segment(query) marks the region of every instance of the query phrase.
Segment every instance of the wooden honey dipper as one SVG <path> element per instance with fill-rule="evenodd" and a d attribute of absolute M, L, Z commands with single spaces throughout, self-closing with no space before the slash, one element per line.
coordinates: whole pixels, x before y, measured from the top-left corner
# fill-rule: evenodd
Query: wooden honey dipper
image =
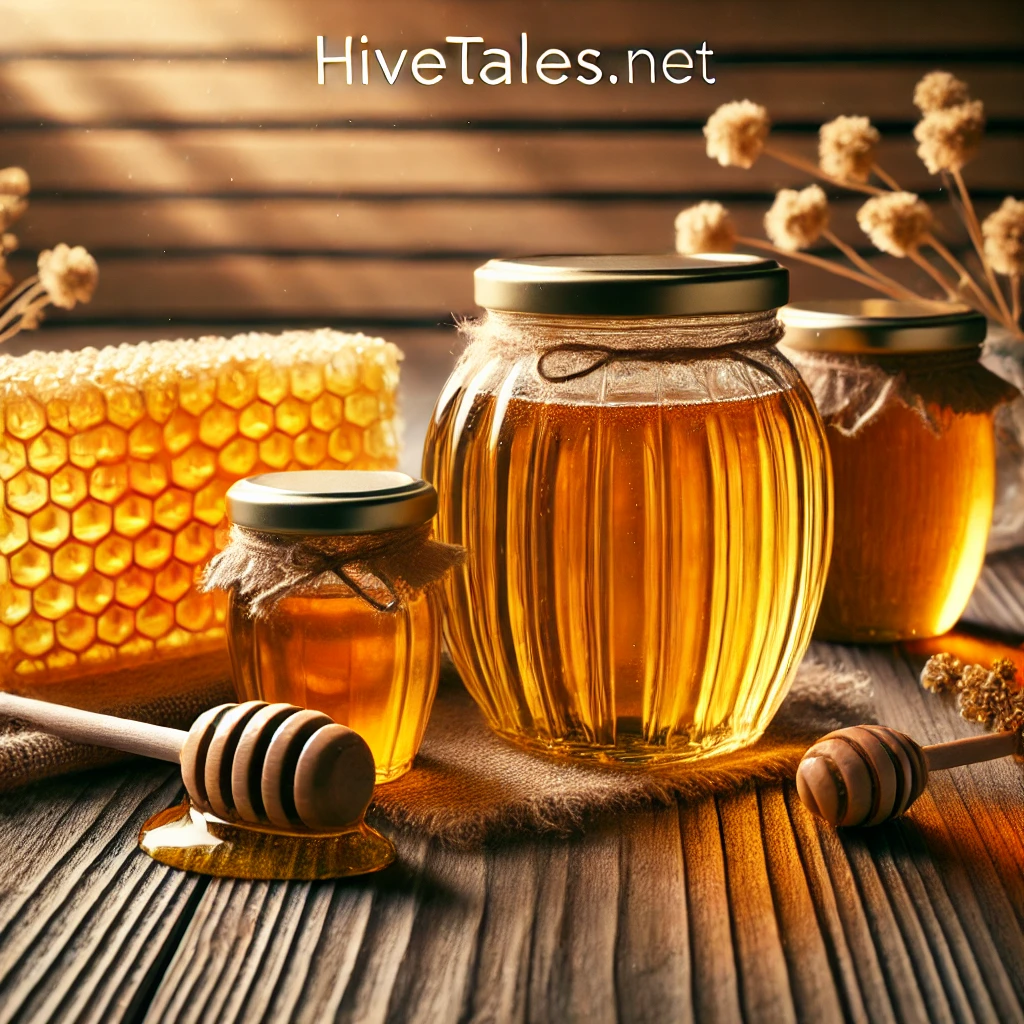
<path fill-rule="evenodd" d="M 357 821 L 368 807 L 374 787 L 375 762 L 368 746 L 359 734 L 332 721 L 326 714 L 285 704 L 257 701 L 220 705 L 201 714 L 187 732 L 0 692 L 0 714 L 23 720 L 61 737 L 181 764 L 183 782 L 194 807 L 228 820 L 289 830 L 306 829 L 320 832 L 338 830 Z"/>
<path fill-rule="evenodd" d="M 800 799 L 809 810 L 833 826 L 876 825 L 905 812 L 924 790 L 930 772 L 1012 755 L 1020 751 L 1021 735 L 1019 731 L 999 732 L 922 747 L 905 734 L 884 726 L 864 725 L 833 731 L 818 741 L 806 752 L 797 769 L 796 782 Z"/>

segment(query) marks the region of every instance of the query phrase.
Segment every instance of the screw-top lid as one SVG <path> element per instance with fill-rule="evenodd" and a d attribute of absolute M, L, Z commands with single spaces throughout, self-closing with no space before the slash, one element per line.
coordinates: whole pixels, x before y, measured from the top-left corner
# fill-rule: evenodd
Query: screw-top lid
<path fill-rule="evenodd" d="M 903 302 L 879 298 L 857 300 L 826 300 L 809 303 L 794 303 L 780 310 L 779 317 L 786 329 L 782 344 L 797 350 L 839 353 L 931 353 L 979 346 L 985 337 L 987 324 L 984 317 L 968 307 L 935 302 Z"/>
<path fill-rule="evenodd" d="M 430 520 L 437 511 L 437 493 L 431 484 L 399 472 L 383 471 L 339 471 L 325 470 L 270 473 L 247 478 L 234 483 L 227 492 L 228 516 L 234 524 L 258 531 L 278 534 L 355 535 L 418 526 Z"/>
<path fill-rule="evenodd" d="M 475 300 L 480 306 L 497 311 L 576 316 L 659 317 L 759 312 L 777 308 L 789 300 L 789 272 L 774 260 L 745 255 L 712 253 L 695 256 L 657 255 L 577 256 L 541 256 L 491 260 L 475 271 Z"/>

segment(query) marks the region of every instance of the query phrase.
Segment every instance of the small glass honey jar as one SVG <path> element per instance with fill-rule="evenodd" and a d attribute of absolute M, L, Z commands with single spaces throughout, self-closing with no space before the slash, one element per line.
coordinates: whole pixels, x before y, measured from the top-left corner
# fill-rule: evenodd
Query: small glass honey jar
<path fill-rule="evenodd" d="M 439 489 L 438 537 L 467 548 L 467 560 L 446 579 L 445 635 L 453 660 L 492 728 L 520 746 L 558 756 L 633 765 L 697 759 L 749 745 L 760 736 L 784 697 L 807 644 L 823 587 L 831 536 L 831 484 L 823 429 L 806 386 L 774 346 L 782 331 L 774 311 L 788 299 L 788 273 L 773 261 L 729 254 L 700 257 L 655 256 L 555 257 L 492 261 L 476 273 L 476 298 L 488 316 L 467 328 L 471 343 L 438 401 L 426 441 L 423 474 Z"/>
<path fill-rule="evenodd" d="M 361 734 L 374 754 L 377 783 L 389 782 L 409 770 L 422 738 L 437 688 L 441 638 L 438 581 L 461 557 L 461 550 L 434 542 L 429 535 L 438 497 L 430 484 L 398 472 L 311 471 L 264 474 L 237 482 L 227 492 L 228 517 L 232 525 L 228 546 L 211 562 L 203 585 L 230 591 L 227 625 L 229 650 L 240 699 L 290 703 L 320 711 Z"/>
<path fill-rule="evenodd" d="M 935 303 L 905 303 L 882 299 L 797 303 L 779 311 L 787 330 L 781 346 L 807 381 L 825 423 L 832 460 L 835 492 L 835 532 L 831 565 L 815 633 L 819 638 L 843 642 L 884 642 L 939 635 L 951 629 L 964 610 L 982 568 L 993 510 L 996 466 L 993 415 L 997 406 L 1017 392 L 978 363 L 987 322 L 973 310 Z"/>

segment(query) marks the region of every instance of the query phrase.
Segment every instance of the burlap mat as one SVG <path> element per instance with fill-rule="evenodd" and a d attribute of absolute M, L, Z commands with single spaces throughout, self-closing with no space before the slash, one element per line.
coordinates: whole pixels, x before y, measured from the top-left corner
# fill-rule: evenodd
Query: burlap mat
<path fill-rule="evenodd" d="M 693 765 L 671 766 L 653 770 L 621 769 L 563 761 L 530 754 L 492 734 L 451 666 L 445 666 L 431 720 L 412 772 L 376 790 L 369 818 L 380 825 L 427 834 L 453 846 L 466 847 L 518 834 L 569 833 L 597 819 L 626 810 L 737 789 L 756 782 L 792 778 L 799 759 L 813 741 L 833 728 L 872 720 L 869 683 L 865 676 L 839 673 L 808 658 L 801 667 L 791 691 L 765 736 L 753 748 Z M 135 669 L 96 681 L 49 687 L 28 695 L 186 729 L 204 708 L 234 699 L 224 661 L 197 658 L 175 663 L 173 673 L 164 665 L 145 673 Z M 35 781 L 125 759 L 118 752 L 73 743 L 0 719 L 0 793 Z"/>
<path fill-rule="evenodd" d="M 432 716 L 413 770 L 396 781 L 376 788 L 370 820 L 430 835 L 454 846 L 466 847 L 522 833 L 570 833 L 599 818 L 627 810 L 733 790 L 756 782 L 793 779 L 797 764 L 809 745 L 823 734 L 842 726 L 873 721 L 870 685 L 867 676 L 839 673 L 809 658 L 800 667 L 794 685 L 764 737 L 753 748 L 690 765 L 667 766 L 659 769 L 625 769 L 567 762 L 528 753 L 492 733 L 451 667 L 444 671 Z"/>

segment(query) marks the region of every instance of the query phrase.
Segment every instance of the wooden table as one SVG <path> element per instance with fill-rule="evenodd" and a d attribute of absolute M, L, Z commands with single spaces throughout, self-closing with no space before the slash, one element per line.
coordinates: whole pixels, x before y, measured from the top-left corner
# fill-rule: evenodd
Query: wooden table
<path fill-rule="evenodd" d="M 836 834 L 804 813 L 791 787 L 765 787 L 680 808 L 631 815 L 569 840 L 528 840 L 482 852 L 458 853 L 425 841 L 402 842 L 399 865 L 378 877 L 335 883 L 276 883 L 215 880 L 183 874 L 153 862 L 135 848 L 139 828 L 148 816 L 177 800 L 182 786 L 174 768 L 143 762 L 54 781 L 0 799 L 0 1021 L 424 1021 L 672 1022 L 677 1021 L 1024 1021 L 1024 769 L 1006 761 L 940 773 L 906 819 L 877 829 Z M 879 719 L 929 742 L 977 731 L 916 685 L 917 663 L 896 648 L 858 649 L 819 645 L 817 656 L 871 673 Z M 976 592 L 968 617 L 1024 635 L 1024 553 L 993 559 Z M 449 366 L 445 356 L 409 359 L 403 374 L 415 390 L 405 407 L 415 435 Z"/>

